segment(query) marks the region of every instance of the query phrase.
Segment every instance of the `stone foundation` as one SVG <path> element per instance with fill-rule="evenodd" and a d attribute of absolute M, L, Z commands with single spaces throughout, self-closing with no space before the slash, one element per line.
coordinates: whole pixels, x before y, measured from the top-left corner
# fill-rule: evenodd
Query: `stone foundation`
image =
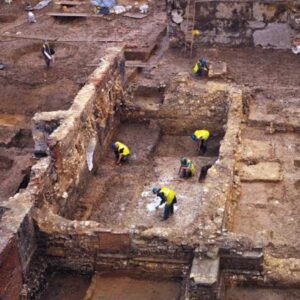
<path fill-rule="evenodd" d="M 188 11 L 188 1 L 180 1 L 168 0 L 169 31 L 170 37 L 179 43 L 183 44 L 186 31 L 189 36 L 192 29 L 196 29 L 200 30 L 200 35 L 195 36 L 195 43 L 236 45 L 259 45 L 268 47 L 287 48 L 291 48 L 291 42 L 289 35 L 296 36 L 297 32 L 294 25 L 295 13 L 299 8 L 299 4 L 295 1 L 288 2 L 280 0 L 265 1 L 261 0 L 256 0 L 240 1 L 236 0 L 230 1 L 222 1 L 192 0 Z M 172 19 L 172 14 L 176 11 L 183 16 L 183 21 L 178 24 L 174 23 Z M 194 28 L 189 28 L 192 24 L 192 18 L 195 13 L 195 24 Z M 195 12 L 193 9 L 193 4 L 195 2 Z"/>

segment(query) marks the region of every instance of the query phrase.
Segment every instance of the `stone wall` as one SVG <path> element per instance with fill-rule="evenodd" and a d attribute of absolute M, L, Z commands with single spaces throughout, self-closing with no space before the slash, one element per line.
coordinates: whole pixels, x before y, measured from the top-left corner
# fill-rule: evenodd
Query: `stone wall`
<path fill-rule="evenodd" d="M 91 221 L 72 221 L 57 215 L 46 209 L 36 209 L 34 215 L 40 230 L 38 239 L 41 248 L 46 250 L 44 254 L 51 268 L 71 270 L 90 273 L 108 270 L 129 271 L 140 276 L 154 276 L 160 273 L 160 277 L 173 278 L 177 278 L 182 277 L 189 268 L 193 254 L 193 248 L 189 246 L 177 245 L 165 240 L 158 238 L 151 238 L 146 239 L 132 232 L 124 231 L 113 231 L 106 228 L 101 228 L 97 222 Z"/>
<path fill-rule="evenodd" d="M 36 248 L 36 244 L 35 233 L 32 221 L 32 219 L 28 216 L 32 208 L 32 194 L 25 192 L 23 192 L 10 199 L 10 200 L 1 204 L 8 209 L 1 218 L 0 233 L 1 238 L 0 243 L 0 299 L 18 299 L 22 289 L 24 275 Z"/>
<path fill-rule="evenodd" d="M 87 162 L 87 153 L 92 149 L 91 157 L 93 162 L 101 158 L 109 143 L 114 130 L 118 122 L 118 107 L 123 91 L 124 63 L 123 50 L 118 48 L 110 48 L 101 65 L 89 77 L 86 84 L 77 94 L 71 107 L 68 111 L 60 111 L 36 114 L 33 120 L 33 134 L 35 142 L 35 153 L 40 157 L 31 169 L 31 179 L 26 189 L 19 192 L 5 202 L 1 203 L 0 244 L 0 299 L 19 299 L 20 294 L 25 299 L 31 296 L 38 288 L 40 280 L 38 278 L 46 268 L 48 264 L 38 264 L 41 257 L 38 253 L 44 254 L 43 249 L 37 248 L 36 237 L 36 230 L 31 214 L 34 207 L 43 207 L 47 210 L 67 215 L 72 206 L 72 202 L 68 201 L 70 195 L 76 192 L 85 181 L 89 178 L 91 162 Z M 108 238 L 105 247 L 109 247 L 110 243 Z"/>
<path fill-rule="evenodd" d="M 195 24 L 194 29 L 201 30 L 201 34 L 195 37 L 195 41 L 201 43 L 235 45 L 253 45 L 272 46 L 280 48 L 290 48 L 291 44 L 290 35 L 296 35 L 297 31 L 294 30 L 292 21 L 296 10 L 300 8 L 298 1 L 266 0 L 233 0 L 227 1 L 195 0 Z M 190 28 L 194 12 L 191 7 L 188 15 L 187 1 L 168 0 L 169 31 L 171 38 L 175 41 L 183 43 L 185 32 L 190 32 L 193 28 Z M 175 11 L 179 12 L 183 11 L 183 21 L 176 25 L 172 20 L 172 14 Z"/>
<path fill-rule="evenodd" d="M 226 90 L 209 91 L 204 83 L 191 77 L 189 73 L 184 72 L 179 74 L 172 78 L 165 88 L 165 90 L 162 103 L 149 109 L 146 105 L 143 107 L 135 105 L 134 100 L 135 94 L 126 97 L 125 105 L 122 111 L 122 118 L 126 120 L 156 120 L 164 134 L 177 135 L 184 135 L 189 134 L 198 128 L 206 128 L 212 132 L 223 135 L 224 131 L 224 126 L 227 120 L 227 113 L 229 108 L 227 99 L 228 95 Z M 150 87 L 143 89 L 146 96 Z M 155 95 L 156 99 L 160 96 Z"/>
<path fill-rule="evenodd" d="M 95 162 L 98 161 L 107 149 L 119 119 L 118 116 L 118 104 L 121 100 L 123 91 L 124 63 L 123 51 L 117 48 L 110 48 L 102 63 L 91 75 L 85 85 L 76 96 L 72 105 L 68 111 L 62 112 L 38 113 L 34 118 L 33 131 L 37 151 L 43 151 L 51 157 L 51 168 L 50 172 L 51 182 L 48 191 L 45 184 L 44 189 L 46 194 L 43 196 L 45 201 L 51 203 L 53 211 L 66 216 L 70 215 L 74 204 L 70 199 L 77 199 L 73 195 L 80 191 L 80 187 L 85 185 L 91 174 L 91 171 L 95 171 Z M 90 150 L 89 159 L 87 154 Z M 90 159 L 89 166 L 87 160 Z"/>

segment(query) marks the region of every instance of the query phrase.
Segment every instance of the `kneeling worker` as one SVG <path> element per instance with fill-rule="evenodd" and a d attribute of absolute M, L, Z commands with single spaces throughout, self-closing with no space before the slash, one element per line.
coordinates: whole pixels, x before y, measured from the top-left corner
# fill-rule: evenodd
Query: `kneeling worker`
<path fill-rule="evenodd" d="M 177 203 L 176 195 L 175 191 L 170 189 L 167 187 L 164 186 L 160 188 L 156 188 L 156 187 L 152 189 L 152 192 L 162 199 L 161 200 L 160 204 L 156 207 L 157 210 L 159 206 L 165 203 L 166 203 L 165 206 L 164 211 L 163 220 L 167 220 L 169 216 L 169 215 L 174 213 L 174 204 Z"/>
<path fill-rule="evenodd" d="M 197 150 L 199 154 L 205 154 L 207 150 L 208 142 L 209 136 L 210 138 L 210 132 L 207 130 L 204 129 L 200 130 L 196 130 L 191 136 L 193 140 L 197 142 Z"/>
<path fill-rule="evenodd" d="M 195 166 L 193 162 L 189 159 L 185 157 L 182 157 L 180 160 L 181 165 L 178 174 L 179 172 L 180 177 L 183 178 L 188 178 L 194 176 L 195 172 Z"/>
<path fill-rule="evenodd" d="M 118 164 L 122 163 L 120 162 L 124 162 L 128 161 L 130 155 L 130 151 L 128 147 L 124 144 L 118 141 L 116 141 L 116 142 L 112 144 L 112 148 L 114 151 L 116 162 Z"/>
<path fill-rule="evenodd" d="M 204 77 L 208 76 L 209 68 L 208 63 L 205 58 L 200 58 L 198 62 L 195 65 L 193 69 L 194 74 L 199 76 Z"/>

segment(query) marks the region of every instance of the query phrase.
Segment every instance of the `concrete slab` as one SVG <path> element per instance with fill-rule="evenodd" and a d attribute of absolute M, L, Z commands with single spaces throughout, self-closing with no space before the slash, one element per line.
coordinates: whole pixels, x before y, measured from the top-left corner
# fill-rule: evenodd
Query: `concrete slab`
<path fill-rule="evenodd" d="M 272 142 L 268 141 L 262 141 L 247 139 L 242 139 L 242 144 L 240 149 L 241 153 L 241 160 L 244 161 L 255 161 L 270 160 L 275 158 L 275 150 L 274 145 Z"/>
<path fill-rule="evenodd" d="M 227 64 L 224 62 L 220 62 L 214 61 L 210 63 L 210 67 L 208 75 L 209 78 L 215 78 L 220 77 L 226 74 L 227 72 Z"/>
<path fill-rule="evenodd" d="M 281 181 L 282 179 L 281 167 L 280 163 L 276 162 L 261 162 L 259 163 L 254 165 L 250 165 L 242 164 L 241 166 L 240 173 L 240 177 L 242 181 Z"/>

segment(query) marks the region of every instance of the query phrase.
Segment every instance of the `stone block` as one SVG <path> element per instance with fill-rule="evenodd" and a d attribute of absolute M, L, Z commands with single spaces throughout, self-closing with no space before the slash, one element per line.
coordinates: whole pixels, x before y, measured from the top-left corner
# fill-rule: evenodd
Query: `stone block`
<path fill-rule="evenodd" d="M 242 141 L 241 152 L 241 160 L 248 161 L 253 161 L 270 160 L 274 158 L 275 152 L 274 146 L 272 142 L 268 141 L 261 141 L 255 140 L 245 139 Z"/>
<path fill-rule="evenodd" d="M 260 163 L 253 165 L 248 165 L 242 164 L 241 166 L 240 173 L 240 177 L 242 181 L 261 181 L 274 182 L 282 180 L 281 166 L 280 163 L 276 162 L 260 162 Z"/>
<path fill-rule="evenodd" d="M 48 249 L 47 247 L 46 254 L 52 256 L 65 257 L 65 250 L 62 248 L 53 247 L 49 247 Z"/>
<path fill-rule="evenodd" d="M 210 67 L 208 75 L 209 78 L 215 78 L 220 77 L 226 74 L 227 72 L 227 64 L 224 62 L 211 62 L 210 65 Z"/>
<path fill-rule="evenodd" d="M 190 275 L 190 280 L 192 280 L 196 285 L 203 286 L 211 286 L 217 283 L 218 282 L 219 270 L 220 261 L 219 258 L 213 260 L 211 259 L 206 259 L 194 258 Z"/>
<path fill-rule="evenodd" d="M 261 21 L 249 21 L 248 24 L 250 28 L 254 30 L 258 29 L 262 29 L 266 27 L 266 23 Z"/>

